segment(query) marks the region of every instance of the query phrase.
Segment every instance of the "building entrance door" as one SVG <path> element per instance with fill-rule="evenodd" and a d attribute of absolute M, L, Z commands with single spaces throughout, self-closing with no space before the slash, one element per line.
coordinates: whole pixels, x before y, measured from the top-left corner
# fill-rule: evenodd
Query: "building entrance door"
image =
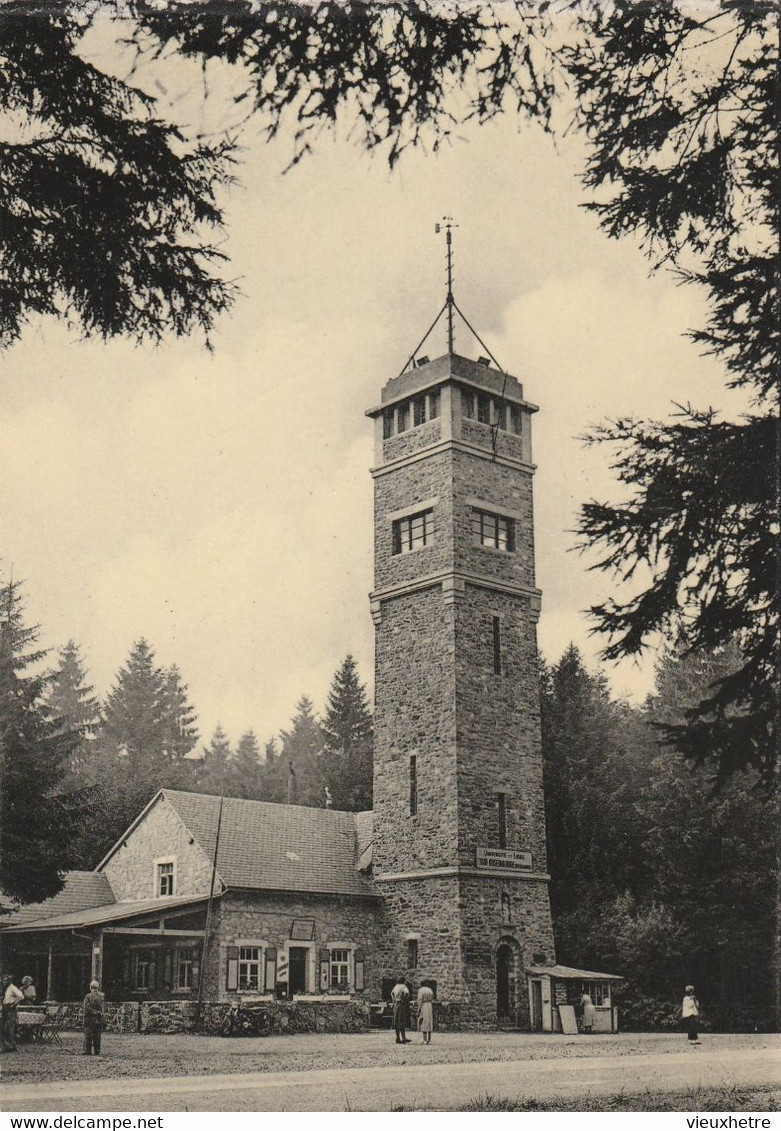
<path fill-rule="evenodd" d="M 541 981 L 537 979 L 530 980 L 531 996 L 531 1030 L 536 1032 L 542 1030 L 542 985 Z"/>
<path fill-rule="evenodd" d="M 307 989 L 307 970 L 308 948 L 292 947 L 289 950 L 289 992 L 291 996 L 297 993 L 305 993 Z"/>
<path fill-rule="evenodd" d="M 513 960 L 513 954 L 511 948 L 503 943 L 497 950 L 496 955 L 497 1012 L 498 1019 L 507 1021 L 514 1017 L 515 1009 L 514 996 L 511 975 Z"/>

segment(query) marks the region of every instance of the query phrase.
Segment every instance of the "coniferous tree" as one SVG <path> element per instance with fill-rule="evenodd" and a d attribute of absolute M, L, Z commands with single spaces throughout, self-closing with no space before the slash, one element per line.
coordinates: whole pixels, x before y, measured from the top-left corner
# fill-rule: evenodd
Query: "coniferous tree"
<path fill-rule="evenodd" d="M 80 816 L 81 800 L 77 794 L 64 792 L 63 782 L 78 735 L 53 717 L 45 698 L 49 676 L 34 673 L 47 654 L 36 647 L 39 629 L 25 626 L 20 585 L 15 581 L 0 588 L 0 889 L 21 902 L 37 901 L 58 893 L 62 885 L 61 874 L 71 864 L 70 839 Z"/>
<path fill-rule="evenodd" d="M 173 767 L 181 768 L 183 758 L 193 750 L 199 739 L 196 711 L 187 698 L 187 686 L 183 683 L 178 667 L 174 664 L 164 675 L 161 699 L 161 708 L 165 754 Z"/>
<path fill-rule="evenodd" d="M 251 730 L 241 736 L 230 766 L 231 785 L 230 790 L 232 796 L 258 800 L 263 798 L 262 769 L 260 758 L 260 749 L 255 733 Z"/>
<path fill-rule="evenodd" d="M 323 733 L 320 725 L 314 714 L 311 700 L 304 696 L 298 702 L 290 730 L 281 732 L 281 750 L 280 757 L 282 776 L 286 778 L 284 799 L 287 803 L 317 807 L 325 807 L 326 799 L 322 759 L 323 747 Z"/>
<path fill-rule="evenodd" d="M 640 722 L 635 713 L 612 700 L 604 676 L 587 671 L 577 648 L 571 644 L 555 666 L 543 669 L 541 685 L 541 712 L 548 865 L 552 878 L 550 891 L 554 922 L 557 932 L 566 912 L 579 908 L 584 902 L 591 907 L 621 891 L 641 889 L 645 879 L 644 856 L 638 851 L 644 819 L 634 809 L 636 792 L 645 779 L 644 758 L 635 738 Z M 566 939 L 557 936 L 557 949 L 567 948 Z"/>
<path fill-rule="evenodd" d="M 87 683 L 87 675 L 78 645 L 71 639 L 60 652 L 58 667 L 53 671 L 47 691 L 47 701 L 53 718 L 63 719 L 63 726 L 78 736 L 70 761 L 70 768 L 77 778 L 90 759 L 90 755 L 94 750 L 94 741 L 101 719 L 100 705 L 92 686 Z"/>
<path fill-rule="evenodd" d="M 204 747 L 202 760 L 196 770 L 197 788 L 199 792 L 217 795 L 231 795 L 233 782 L 231 765 L 233 754 L 229 741 L 221 725 L 218 724 L 207 747 Z"/>
<path fill-rule="evenodd" d="M 132 648 L 126 663 L 118 672 L 115 683 L 105 703 L 103 721 L 98 735 L 99 757 L 96 763 L 100 786 L 115 796 L 111 826 L 115 840 L 159 788 L 185 788 L 192 782 L 192 766 L 184 757 L 184 750 L 192 746 L 193 717 L 184 694 L 185 690 L 175 668 L 169 673 L 157 667 L 154 655 L 147 641 L 141 638 Z"/>
<path fill-rule="evenodd" d="M 272 738 L 266 742 L 264 750 L 264 758 L 261 766 L 260 789 L 260 799 L 283 804 L 287 799 L 288 774 L 284 771 L 281 755 L 277 752 L 276 739 Z"/>
<path fill-rule="evenodd" d="M 359 811 L 372 809 L 373 741 L 373 726 L 364 685 L 360 683 L 354 658 L 349 654 L 334 675 L 328 698 L 325 718 L 321 724 L 324 741 L 323 766 L 325 781 L 331 796 L 333 807 L 337 809 Z"/>

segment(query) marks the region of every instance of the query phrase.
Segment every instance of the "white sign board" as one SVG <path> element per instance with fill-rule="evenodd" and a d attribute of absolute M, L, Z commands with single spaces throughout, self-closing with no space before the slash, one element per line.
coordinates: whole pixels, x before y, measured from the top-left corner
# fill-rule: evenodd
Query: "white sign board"
<path fill-rule="evenodd" d="M 505 849 L 483 848 L 476 848 L 476 864 L 478 868 L 516 870 L 529 870 L 532 866 L 532 853 Z"/>

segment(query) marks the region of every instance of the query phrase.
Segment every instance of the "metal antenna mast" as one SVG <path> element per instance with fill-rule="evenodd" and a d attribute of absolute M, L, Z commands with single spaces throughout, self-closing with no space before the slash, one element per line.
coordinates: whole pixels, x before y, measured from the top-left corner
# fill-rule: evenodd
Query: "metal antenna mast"
<path fill-rule="evenodd" d="M 446 235 L 447 294 L 446 298 L 447 320 L 447 330 L 448 354 L 454 353 L 454 310 L 455 306 L 453 294 L 452 255 L 452 229 L 459 226 L 454 223 L 452 217 L 445 216 L 441 223 L 435 224 L 435 232 L 438 233 L 444 228 Z"/>

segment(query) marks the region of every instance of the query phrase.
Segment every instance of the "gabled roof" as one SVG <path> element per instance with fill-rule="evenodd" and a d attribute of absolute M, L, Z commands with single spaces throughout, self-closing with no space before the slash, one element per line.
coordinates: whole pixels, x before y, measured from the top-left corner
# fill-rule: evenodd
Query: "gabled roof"
<path fill-rule="evenodd" d="M 0 919 L 0 931 L 17 932 L 84 928 L 103 925 L 182 907 L 203 904 L 209 899 L 207 895 L 197 896 L 167 897 L 150 898 L 146 900 L 121 902 L 44 917 L 34 921 L 26 920 L 20 924 L 7 924 L 6 919 Z"/>
<path fill-rule="evenodd" d="M 115 904 L 115 898 L 107 876 L 96 872 L 82 871 L 67 872 L 64 878 L 64 885 L 60 892 L 45 901 L 13 907 L 9 914 L 0 915 L 0 928 L 36 923 L 55 917 L 92 908 Z"/>
<path fill-rule="evenodd" d="M 368 840 L 366 815 L 348 812 L 225 797 L 217 860 L 217 873 L 229 888 L 373 896 L 372 882 L 359 870 L 359 857 Z M 172 806 L 210 860 L 214 856 L 220 801 L 220 797 L 166 789 L 161 794 Z"/>
<path fill-rule="evenodd" d="M 551 966 L 534 966 L 526 968 L 526 973 L 534 975 L 546 975 L 562 979 L 597 980 L 625 980 L 620 975 L 584 970 L 556 964 Z"/>

